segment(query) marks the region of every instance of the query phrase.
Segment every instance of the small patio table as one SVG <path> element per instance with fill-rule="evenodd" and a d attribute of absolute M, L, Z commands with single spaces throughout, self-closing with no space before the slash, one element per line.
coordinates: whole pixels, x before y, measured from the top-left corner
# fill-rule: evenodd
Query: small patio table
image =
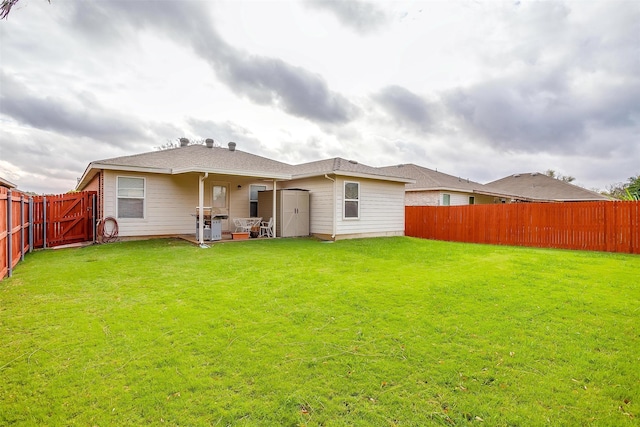
<path fill-rule="evenodd" d="M 251 217 L 249 218 L 234 218 L 234 224 L 236 228 L 236 232 L 251 232 L 254 227 L 259 227 L 263 217 Z"/>

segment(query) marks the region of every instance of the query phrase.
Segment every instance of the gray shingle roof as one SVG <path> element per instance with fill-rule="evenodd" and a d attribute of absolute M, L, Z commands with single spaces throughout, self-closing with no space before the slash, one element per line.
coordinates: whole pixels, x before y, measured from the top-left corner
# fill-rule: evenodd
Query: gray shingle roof
<path fill-rule="evenodd" d="M 330 174 L 334 173 L 346 175 L 368 176 L 407 182 L 413 179 L 411 177 L 407 177 L 387 168 L 373 167 L 358 162 L 337 157 L 335 158 L 311 162 L 293 166 L 294 177 L 309 176 L 314 176 L 324 174 Z"/>
<path fill-rule="evenodd" d="M 297 165 L 292 165 L 238 150 L 231 151 L 227 148 L 215 147 L 209 147 L 202 145 L 188 145 L 188 146 L 144 153 L 101 160 L 90 163 L 78 188 L 82 188 L 85 182 L 96 169 L 135 170 L 172 174 L 192 172 L 207 172 L 220 174 L 239 175 L 279 179 L 288 179 L 329 174 L 337 174 L 369 177 L 402 182 L 411 182 L 402 176 L 377 168 L 338 158 L 329 159 Z"/>
<path fill-rule="evenodd" d="M 523 173 L 521 174 L 515 174 L 486 184 L 492 187 L 507 192 L 520 195 L 529 199 L 536 201 L 605 201 L 610 199 L 600 194 L 548 176 L 540 173 Z"/>
<path fill-rule="evenodd" d="M 291 175 L 291 165 L 237 150 L 232 151 L 226 148 L 216 147 L 209 148 L 203 145 L 190 145 L 185 147 L 150 152 L 91 162 L 96 166 L 122 166 L 165 170 L 169 173 L 177 173 L 193 171 L 250 171 L 268 176 L 277 175 Z"/>
<path fill-rule="evenodd" d="M 491 186 L 447 174 L 413 164 L 402 164 L 400 165 L 390 166 L 383 168 L 384 170 L 404 176 L 415 180 L 415 183 L 406 185 L 407 191 L 429 191 L 444 190 L 453 191 L 511 197 L 512 195 Z"/>

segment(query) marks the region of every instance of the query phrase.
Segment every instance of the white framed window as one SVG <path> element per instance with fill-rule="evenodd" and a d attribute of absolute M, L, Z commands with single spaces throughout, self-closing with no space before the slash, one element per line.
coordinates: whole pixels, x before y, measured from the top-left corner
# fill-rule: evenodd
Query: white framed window
<path fill-rule="evenodd" d="M 145 211 L 145 203 L 146 185 L 145 178 L 120 176 L 117 179 L 117 218 L 126 218 L 143 219 Z"/>
<path fill-rule="evenodd" d="M 475 197 L 473 196 L 469 196 L 469 205 L 474 205 L 475 203 Z"/>
<path fill-rule="evenodd" d="M 442 197 L 442 205 L 445 206 L 450 206 L 450 198 L 451 198 L 450 194 L 443 194 Z"/>
<path fill-rule="evenodd" d="M 212 200 L 212 208 L 227 208 L 227 185 L 213 185 Z"/>
<path fill-rule="evenodd" d="M 357 182 L 345 181 L 344 184 L 343 219 L 359 219 L 360 215 L 360 184 Z"/>

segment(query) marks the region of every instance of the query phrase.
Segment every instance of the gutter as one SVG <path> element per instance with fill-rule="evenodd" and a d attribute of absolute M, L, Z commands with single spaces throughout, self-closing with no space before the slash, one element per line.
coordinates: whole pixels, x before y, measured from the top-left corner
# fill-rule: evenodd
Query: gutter
<path fill-rule="evenodd" d="M 333 170 L 335 171 L 329 172 L 337 176 L 353 177 L 358 178 L 371 179 L 384 181 L 399 182 L 407 184 L 413 184 L 416 182 L 414 179 L 401 177 L 377 175 L 364 173 L 343 171 Z M 292 174 L 290 179 L 301 179 L 320 176 L 324 173 L 321 172 L 312 172 L 314 173 L 296 174 Z M 327 178 L 327 172 L 323 175 Z"/>

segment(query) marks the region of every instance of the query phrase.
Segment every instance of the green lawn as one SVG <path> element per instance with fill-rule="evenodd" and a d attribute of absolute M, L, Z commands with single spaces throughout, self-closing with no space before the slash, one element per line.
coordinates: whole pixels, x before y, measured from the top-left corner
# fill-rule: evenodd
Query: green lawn
<path fill-rule="evenodd" d="M 310 239 L 282 239 L 220 244 L 205 250 L 178 240 L 142 241 L 32 253 L 16 268 L 13 277 L 0 282 L 0 425 L 96 425 L 384 426 L 465 425 L 508 426 L 637 426 L 640 416 L 640 256 L 449 243 L 406 238 L 383 238 L 324 243 Z"/>

